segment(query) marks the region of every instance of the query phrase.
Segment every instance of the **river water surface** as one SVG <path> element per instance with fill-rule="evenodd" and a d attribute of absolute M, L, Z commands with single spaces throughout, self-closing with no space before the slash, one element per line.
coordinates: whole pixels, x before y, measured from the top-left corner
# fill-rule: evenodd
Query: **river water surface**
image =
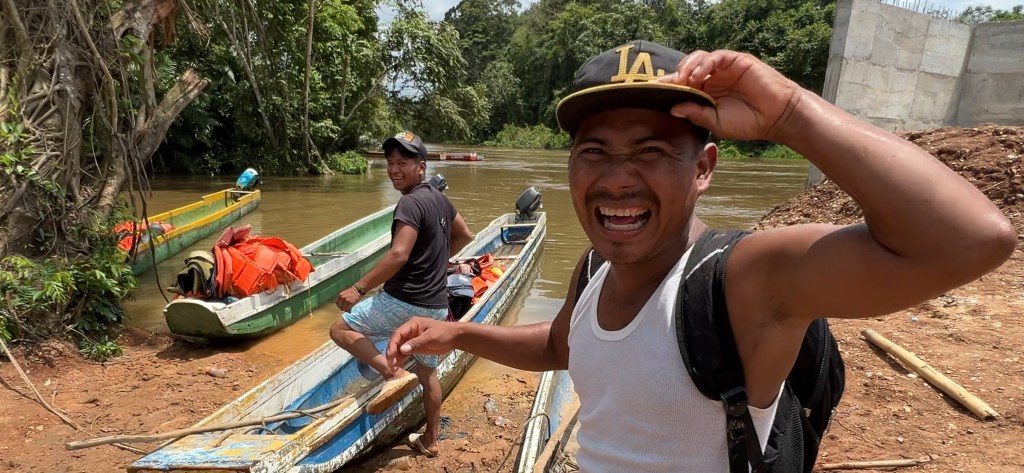
<path fill-rule="evenodd" d="M 427 175 L 443 174 L 449 183 L 447 195 L 475 233 L 497 216 L 514 210 L 515 199 L 528 187 L 536 187 L 543 195 L 543 209 L 548 215 L 547 237 L 540 258 L 527 286 L 505 318 L 506 325 L 551 320 L 562 304 L 574 266 L 588 243 L 573 211 L 567 189 L 567 151 L 475 149 L 484 153 L 487 159 L 479 162 L 428 161 Z M 382 159 L 373 160 L 368 176 L 284 177 L 264 176 L 261 205 L 255 210 L 232 225 L 251 224 L 255 233 L 284 238 L 300 248 L 324 235 L 393 203 L 400 197 L 388 180 Z M 713 227 L 751 228 L 766 211 L 803 190 L 808 164 L 804 161 L 722 160 L 718 163 L 709 192 L 698 201 L 697 214 Z M 254 356 L 272 356 L 289 362 L 299 358 L 329 339 L 327 329 L 339 314 L 333 304 L 326 304 L 295 324 L 269 336 L 231 347 Z M 156 280 L 165 288 L 183 266 L 183 259 L 192 250 L 211 248 L 220 231 L 160 264 L 155 270 L 141 275 L 134 301 L 126 303 L 129 325 L 166 333 L 161 311 L 165 302 Z M 153 180 L 148 206 L 151 215 L 191 203 L 204 194 L 233 186 L 235 177 L 159 176 Z M 476 362 L 462 383 L 473 383 L 474 377 L 500 369 L 490 362 Z"/>

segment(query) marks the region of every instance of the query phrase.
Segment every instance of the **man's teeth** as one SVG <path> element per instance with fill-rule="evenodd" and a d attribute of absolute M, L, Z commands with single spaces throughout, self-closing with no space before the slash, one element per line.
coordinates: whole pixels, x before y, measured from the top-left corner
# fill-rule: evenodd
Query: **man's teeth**
<path fill-rule="evenodd" d="M 603 225 L 607 230 L 618 231 L 630 231 L 638 229 L 642 227 L 645 222 L 643 221 L 636 221 L 635 223 L 629 224 L 620 225 L 614 224 L 607 220 L 604 220 Z"/>
<path fill-rule="evenodd" d="M 602 215 L 607 216 L 630 217 L 634 217 L 646 212 L 646 209 L 640 208 L 617 209 L 600 207 L 599 211 Z"/>

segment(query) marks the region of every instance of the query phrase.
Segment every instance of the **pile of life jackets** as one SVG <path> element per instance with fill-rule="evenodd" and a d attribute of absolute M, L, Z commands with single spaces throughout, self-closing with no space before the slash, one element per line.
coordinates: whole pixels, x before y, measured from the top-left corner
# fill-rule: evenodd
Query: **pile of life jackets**
<path fill-rule="evenodd" d="M 305 281 L 314 268 L 294 245 L 278 237 L 265 237 L 250 235 L 251 226 L 247 225 L 237 229 L 228 228 L 214 246 L 214 258 L 216 270 L 215 296 L 222 298 L 230 296 L 244 298 L 261 291 L 271 292 L 281 285 L 287 285 L 295 281 Z"/>
<path fill-rule="evenodd" d="M 119 240 L 118 244 L 118 248 L 126 252 L 131 250 L 133 246 L 137 246 L 150 241 L 153 237 L 165 234 L 169 232 L 173 229 L 173 225 L 163 222 L 150 222 L 147 231 L 141 228 L 141 222 L 131 221 L 124 221 L 117 224 L 112 231 Z M 139 239 L 138 244 L 134 243 L 137 238 Z"/>
<path fill-rule="evenodd" d="M 215 245 L 212 252 L 194 251 L 185 260 L 185 268 L 177 275 L 175 284 L 167 290 L 185 297 L 225 299 L 231 297 L 242 299 L 262 291 L 270 292 L 282 285 L 286 286 L 296 281 L 305 281 L 310 273 L 314 271 L 313 267 L 295 246 L 281 238 L 250 235 L 251 226 L 247 225 L 236 229 L 230 227 L 226 229 Z"/>
<path fill-rule="evenodd" d="M 494 263 L 493 256 L 489 253 L 482 256 L 453 262 L 449 264 L 448 275 L 449 303 L 449 320 L 457 320 L 469 310 L 489 288 L 493 286 L 504 273 L 504 268 Z"/>

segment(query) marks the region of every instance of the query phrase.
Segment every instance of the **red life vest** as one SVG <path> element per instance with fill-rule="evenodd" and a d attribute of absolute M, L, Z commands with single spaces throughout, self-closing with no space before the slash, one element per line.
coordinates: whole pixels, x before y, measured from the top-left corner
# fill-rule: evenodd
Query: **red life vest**
<path fill-rule="evenodd" d="M 166 234 L 172 230 L 173 226 L 164 222 L 151 222 L 145 235 L 139 228 L 141 222 L 131 221 L 124 221 L 117 224 L 111 231 L 119 238 L 118 248 L 127 252 L 135 245 L 135 239 L 142 235 L 140 244 L 149 241 L 154 236 Z"/>

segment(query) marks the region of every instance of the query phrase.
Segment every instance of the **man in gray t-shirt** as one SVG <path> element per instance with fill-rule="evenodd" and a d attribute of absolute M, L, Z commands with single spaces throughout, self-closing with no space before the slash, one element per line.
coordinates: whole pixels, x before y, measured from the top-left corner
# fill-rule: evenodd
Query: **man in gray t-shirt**
<path fill-rule="evenodd" d="M 344 313 L 330 328 L 331 338 L 360 361 L 372 367 L 386 379 L 379 395 L 369 402 L 366 410 L 372 414 L 380 414 L 415 388 L 416 377 L 423 387 L 427 426 L 423 434 L 414 433 L 407 439 L 410 446 L 428 456 L 436 456 L 442 392 L 436 374 L 439 357 L 430 355 L 416 356 L 416 375 L 412 374 L 399 367 L 392 369 L 372 342 L 389 338 L 395 329 L 415 315 L 443 321 L 448 313 L 446 273 L 449 258 L 471 241 L 473 236 L 463 219 L 444 194 L 424 181 L 427 151 L 420 138 L 407 130 L 383 142 L 389 176 L 395 189 L 403 193 L 394 211 L 391 248 L 376 266 L 350 287 L 339 293 L 336 304 Z M 383 284 L 383 288 L 377 295 L 362 300 L 368 290 Z"/>

